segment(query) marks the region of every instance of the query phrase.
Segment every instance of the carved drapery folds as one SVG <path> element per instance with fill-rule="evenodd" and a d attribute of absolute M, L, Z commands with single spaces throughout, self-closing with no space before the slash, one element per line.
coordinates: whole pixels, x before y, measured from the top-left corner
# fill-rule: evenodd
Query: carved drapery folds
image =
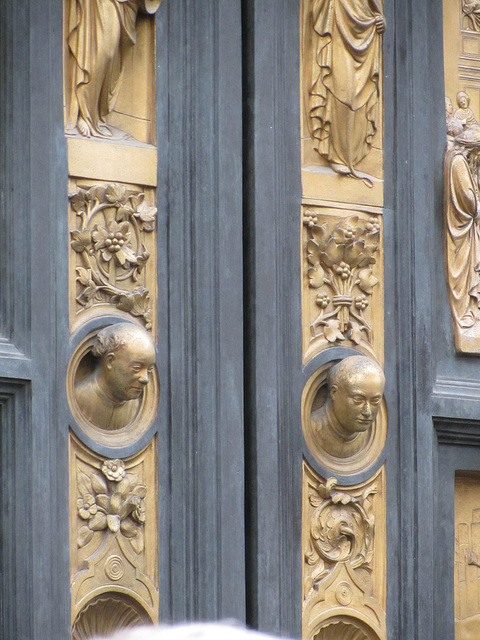
<path fill-rule="evenodd" d="M 104 312 L 111 304 L 114 309 L 141 321 L 146 329 L 151 329 L 154 319 L 150 290 L 155 286 L 154 276 L 156 253 L 156 208 L 150 204 L 152 197 L 151 190 L 143 190 L 117 183 L 87 184 L 79 182 L 70 196 L 70 225 L 71 277 L 75 276 L 75 281 L 70 283 L 71 290 L 75 293 L 75 303 L 71 303 L 71 324 L 81 322 L 82 316 L 90 316 L 93 307 L 100 306 Z"/>
<path fill-rule="evenodd" d="M 371 480 L 353 487 L 340 487 L 334 477 L 323 480 L 304 461 L 303 470 L 303 548 L 304 552 L 303 579 L 304 590 L 303 599 L 304 622 L 303 637 L 308 640 L 353 638 L 375 640 L 386 638 L 385 619 L 385 538 L 384 471 L 380 471 Z"/>
<path fill-rule="evenodd" d="M 479 3 L 468 0 L 450 0 L 444 3 L 444 23 L 446 136 L 447 140 L 444 164 L 444 174 L 445 244 L 447 283 L 456 350 L 463 353 L 480 353 L 480 280 L 479 197 L 480 127 L 478 120 L 480 113 L 480 81 L 476 73 L 480 59 Z"/>
<path fill-rule="evenodd" d="M 360 177 L 356 167 L 370 151 L 377 128 L 379 93 L 381 37 L 386 25 L 381 6 L 365 0 L 312 0 L 312 9 L 314 56 L 311 87 L 309 93 L 309 123 L 315 149 L 327 160 L 331 168 L 339 174 Z M 367 176 L 362 176 L 368 185 L 372 183 Z"/>
<path fill-rule="evenodd" d="M 383 140 L 382 77 L 382 35 L 386 27 L 381 1 L 357 0 L 302 0 L 302 99 L 303 103 L 302 130 L 302 171 L 304 195 L 314 197 L 321 186 L 326 200 L 356 202 L 360 194 L 364 203 L 381 205 L 383 200 L 381 182 L 383 178 L 382 155 Z"/>
<path fill-rule="evenodd" d="M 66 92 L 68 104 L 66 133 L 88 137 L 123 139 L 131 137 L 128 130 L 114 125 L 109 117 L 113 112 L 119 96 L 125 75 L 142 74 L 142 59 L 133 58 L 133 50 L 137 42 L 137 14 L 139 10 L 149 14 L 155 14 L 162 0 L 110 0 L 106 2 L 99 0 L 69 0 L 66 18 L 66 39 L 68 47 Z M 147 91 L 151 88 L 138 86 L 135 98 L 142 103 L 148 96 Z M 135 112 L 129 114 L 131 119 L 135 119 Z M 144 53 L 152 55 L 153 49 Z M 129 104 L 131 112 L 134 104 Z M 148 143 L 154 140 L 143 140 Z"/>

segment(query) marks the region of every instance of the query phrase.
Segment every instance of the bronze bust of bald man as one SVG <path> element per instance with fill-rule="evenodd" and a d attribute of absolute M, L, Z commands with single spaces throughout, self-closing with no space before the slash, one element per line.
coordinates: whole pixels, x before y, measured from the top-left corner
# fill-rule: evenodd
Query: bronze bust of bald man
<path fill-rule="evenodd" d="M 155 346 L 151 337 L 144 329 L 130 323 L 119 323 L 107 327 L 98 332 L 91 352 L 96 361 L 92 373 L 75 385 L 75 394 L 78 407 L 85 418 L 94 425 L 107 430 L 115 430 L 126 426 L 133 421 L 139 411 L 144 390 L 149 381 L 155 362 Z"/>
<path fill-rule="evenodd" d="M 331 456 L 338 458 L 347 458 L 355 455 L 365 448 L 370 437 L 370 432 L 381 404 L 385 383 L 384 370 L 373 360 L 364 356 L 349 356 L 330 368 L 327 378 L 328 398 L 324 405 L 311 413 L 311 427 L 314 440 L 320 449 Z"/>

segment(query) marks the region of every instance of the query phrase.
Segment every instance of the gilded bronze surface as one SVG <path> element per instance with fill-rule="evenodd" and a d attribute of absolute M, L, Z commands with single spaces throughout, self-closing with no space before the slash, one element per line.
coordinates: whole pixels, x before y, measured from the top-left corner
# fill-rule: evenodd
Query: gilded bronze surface
<path fill-rule="evenodd" d="M 106 313 L 139 319 L 146 329 L 156 330 L 156 311 L 151 292 L 156 292 L 156 245 L 157 209 L 153 205 L 154 195 L 151 189 L 142 189 L 119 183 L 93 183 L 87 180 L 72 180 L 69 213 L 70 239 L 69 256 L 70 322 L 74 330 L 89 319 Z"/>
<path fill-rule="evenodd" d="M 127 459 L 110 459 L 96 455 L 69 434 L 70 554 L 72 607 L 73 637 L 91 637 L 80 635 L 82 629 L 96 629 L 107 636 L 123 622 L 127 624 L 136 624 L 140 621 L 156 621 L 158 617 L 157 534 L 157 463 L 156 440 L 152 441 L 143 451 Z"/>
<path fill-rule="evenodd" d="M 480 258 L 479 215 L 480 199 L 479 195 L 480 127 L 478 120 L 480 112 L 480 80 L 476 73 L 480 59 L 480 33 L 478 29 L 479 10 L 476 2 L 452 0 L 444 0 L 444 38 L 446 127 L 447 141 L 444 164 L 445 249 L 447 280 L 456 351 L 463 353 L 480 353 Z"/>
<path fill-rule="evenodd" d="M 379 361 L 383 362 L 383 277 L 382 216 L 362 212 L 304 205 L 302 209 L 303 217 L 303 229 L 302 233 L 304 274 L 302 292 L 304 361 L 308 361 L 321 350 L 333 345 L 360 347 Z"/>
<path fill-rule="evenodd" d="M 301 71 L 302 93 L 302 171 L 303 193 L 308 199 L 320 197 L 324 200 L 351 203 L 358 203 L 381 206 L 383 202 L 383 120 L 382 97 L 382 35 L 386 27 L 381 0 L 355 0 L 302 0 L 301 9 L 302 67 Z M 345 180 L 345 176 L 357 178 L 357 180 Z"/>
<path fill-rule="evenodd" d="M 66 15 L 66 38 L 68 46 L 68 93 L 67 133 L 87 137 L 94 137 L 114 139 L 127 139 L 132 137 L 128 132 L 114 125 L 108 118 L 115 108 L 125 74 L 125 66 L 137 41 L 137 14 L 139 10 L 150 14 L 155 13 L 162 0 L 147 1 L 141 0 L 71 0 L 67 2 Z M 134 83 L 134 77 L 130 74 L 129 79 Z"/>
<path fill-rule="evenodd" d="M 455 562 L 454 585 L 455 619 L 455 640 L 470 640 L 477 637 L 480 625 L 480 475 L 476 473 L 457 472 L 455 478 Z"/>
<path fill-rule="evenodd" d="M 386 580 L 385 473 L 383 468 L 369 481 L 350 487 L 340 487 L 334 477 L 324 479 L 318 476 L 305 461 L 303 467 L 303 506 L 302 529 L 303 569 L 303 640 L 341 640 L 348 637 L 354 640 L 377 640 L 386 638 L 385 608 L 386 600 Z"/>
<path fill-rule="evenodd" d="M 308 447 L 317 460 L 328 469 L 343 474 L 354 473 L 369 466 L 379 455 L 385 441 L 386 429 L 385 411 L 381 411 L 385 381 L 382 368 L 371 358 L 359 355 L 347 357 L 336 364 L 327 365 L 311 378 L 304 391 L 302 413 L 304 434 Z"/>
<path fill-rule="evenodd" d="M 386 24 L 380 2 L 371 2 L 367 0 L 312 0 L 312 14 L 314 37 L 314 66 L 309 105 L 310 126 L 315 148 L 328 161 L 330 166 L 338 174 L 360 177 L 369 182 L 369 177 L 359 175 L 356 168 L 358 164 L 368 153 L 377 130 L 376 122 L 378 117 L 381 35 L 385 31 Z"/>
<path fill-rule="evenodd" d="M 149 334 L 141 328 L 129 323 L 119 323 L 106 327 L 97 333 L 92 349 L 92 354 L 95 359 L 93 370 L 82 379 L 75 382 L 75 398 L 79 409 L 87 421 L 102 429 L 111 430 L 121 429 L 132 422 L 139 412 L 144 391 L 153 372 L 155 361 L 155 346 Z"/>

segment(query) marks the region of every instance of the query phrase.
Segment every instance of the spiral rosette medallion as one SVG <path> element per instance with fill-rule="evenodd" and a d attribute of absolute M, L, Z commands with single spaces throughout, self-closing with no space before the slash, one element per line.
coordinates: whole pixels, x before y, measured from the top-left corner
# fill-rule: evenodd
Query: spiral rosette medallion
<path fill-rule="evenodd" d="M 335 596 L 339 604 L 343 606 L 347 606 L 351 603 L 353 596 L 351 586 L 347 582 L 343 581 L 337 585 L 335 592 Z"/>
<path fill-rule="evenodd" d="M 108 578 L 109 578 L 113 581 L 119 581 L 124 576 L 125 572 L 124 562 L 120 556 L 116 555 L 112 555 L 107 558 L 105 565 L 105 572 Z"/>

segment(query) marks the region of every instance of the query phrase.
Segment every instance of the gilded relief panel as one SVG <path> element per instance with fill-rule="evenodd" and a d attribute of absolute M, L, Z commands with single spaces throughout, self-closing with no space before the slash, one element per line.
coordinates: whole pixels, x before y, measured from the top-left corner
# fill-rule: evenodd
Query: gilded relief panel
<path fill-rule="evenodd" d="M 157 537 L 157 464 L 156 441 L 152 441 L 143 451 L 127 459 L 111 459 L 97 456 L 70 434 L 69 441 L 70 558 L 73 638 L 81 626 L 88 628 L 101 623 L 101 613 L 111 619 L 108 623 L 104 621 L 103 633 L 114 631 L 116 618 L 141 622 L 156 621 L 158 614 Z"/>
<path fill-rule="evenodd" d="M 118 629 L 157 621 L 158 613 L 157 451 L 155 435 L 145 449 L 125 459 L 114 454 L 122 447 L 134 448 L 153 431 L 159 396 L 159 381 L 156 367 L 157 303 L 157 218 L 156 199 L 157 169 L 155 84 L 155 15 L 162 0 L 64 0 L 64 118 L 68 163 L 68 233 L 69 323 L 72 345 L 66 383 L 68 400 L 73 420 L 69 442 L 70 557 L 73 640 L 109 636 Z M 77 439 L 85 437 L 113 453 L 100 457 Z"/>
<path fill-rule="evenodd" d="M 444 0 L 444 51 L 446 127 L 446 147 L 444 169 L 445 244 L 447 284 L 456 350 L 461 353 L 480 353 L 480 276 L 479 205 L 480 125 L 480 52 L 479 9 L 476 2 L 468 0 Z"/>
<path fill-rule="evenodd" d="M 72 332 L 93 317 L 112 314 L 139 321 L 146 329 L 156 333 L 156 218 L 155 195 L 153 189 L 137 185 L 75 179 L 71 179 L 69 198 L 69 256 L 70 326 Z"/>
<path fill-rule="evenodd" d="M 304 198 L 313 198 L 321 196 L 323 200 L 381 206 L 383 202 L 383 125 L 382 80 L 382 35 L 386 27 L 381 0 L 303 0 L 301 7 L 301 83 L 302 105 L 301 127 L 302 143 L 302 177 Z"/>
<path fill-rule="evenodd" d="M 64 77 L 65 111 L 65 127 L 67 135 L 89 138 L 103 138 L 113 140 L 136 140 L 143 143 L 155 144 L 155 44 L 153 15 L 157 10 L 162 0 L 143 0 L 102 2 L 98 0 L 65 0 L 64 11 L 65 72 Z"/>
<path fill-rule="evenodd" d="M 476 473 L 457 472 L 455 478 L 455 553 L 454 586 L 455 618 L 455 640 L 467 640 L 476 636 L 480 627 L 480 474 Z"/>
<path fill-rule="evenodd" d="M 330 362 L 318 369 L 310 378 L 305 386 L 302 398 L 302 422 L 305 441 L 310 452 L 319 463 L 334 474 L 351 475 L 366 470 L 379 458 L 385 444 L 387 429 L 387 413 L 383 395 L 385 384 L 384 372 L 378 363 L 368 357 L 359 354 Z"/>
<path fill-rule="evenodd" d="M 382 216 L 373 214 L 325 207 L 303 205 L 302 255 L 303 273 L 302 299 L 303 333 L 303 354 L 304 362 L 308 361 L 320 351 L 330 346 L 347 346 L 356 348 L 383 363 L 383 300 L 384 296 L 383 273 L 383 263 Z"/>
<path fill-rule="evenodd" d="M 339 486 L 335 477 L 321 478 L 304 460 L 303 467 L 303 506 L 302 529 L 303 569 L 303 640 L 340 640 L 347 637 L 359 640 L 384 640 L 386 636 L 385 608 L 386 604 L 386 538 L 385 471 L 382 467 L 373 478 L 365 482 L 348 488 Z"/>

